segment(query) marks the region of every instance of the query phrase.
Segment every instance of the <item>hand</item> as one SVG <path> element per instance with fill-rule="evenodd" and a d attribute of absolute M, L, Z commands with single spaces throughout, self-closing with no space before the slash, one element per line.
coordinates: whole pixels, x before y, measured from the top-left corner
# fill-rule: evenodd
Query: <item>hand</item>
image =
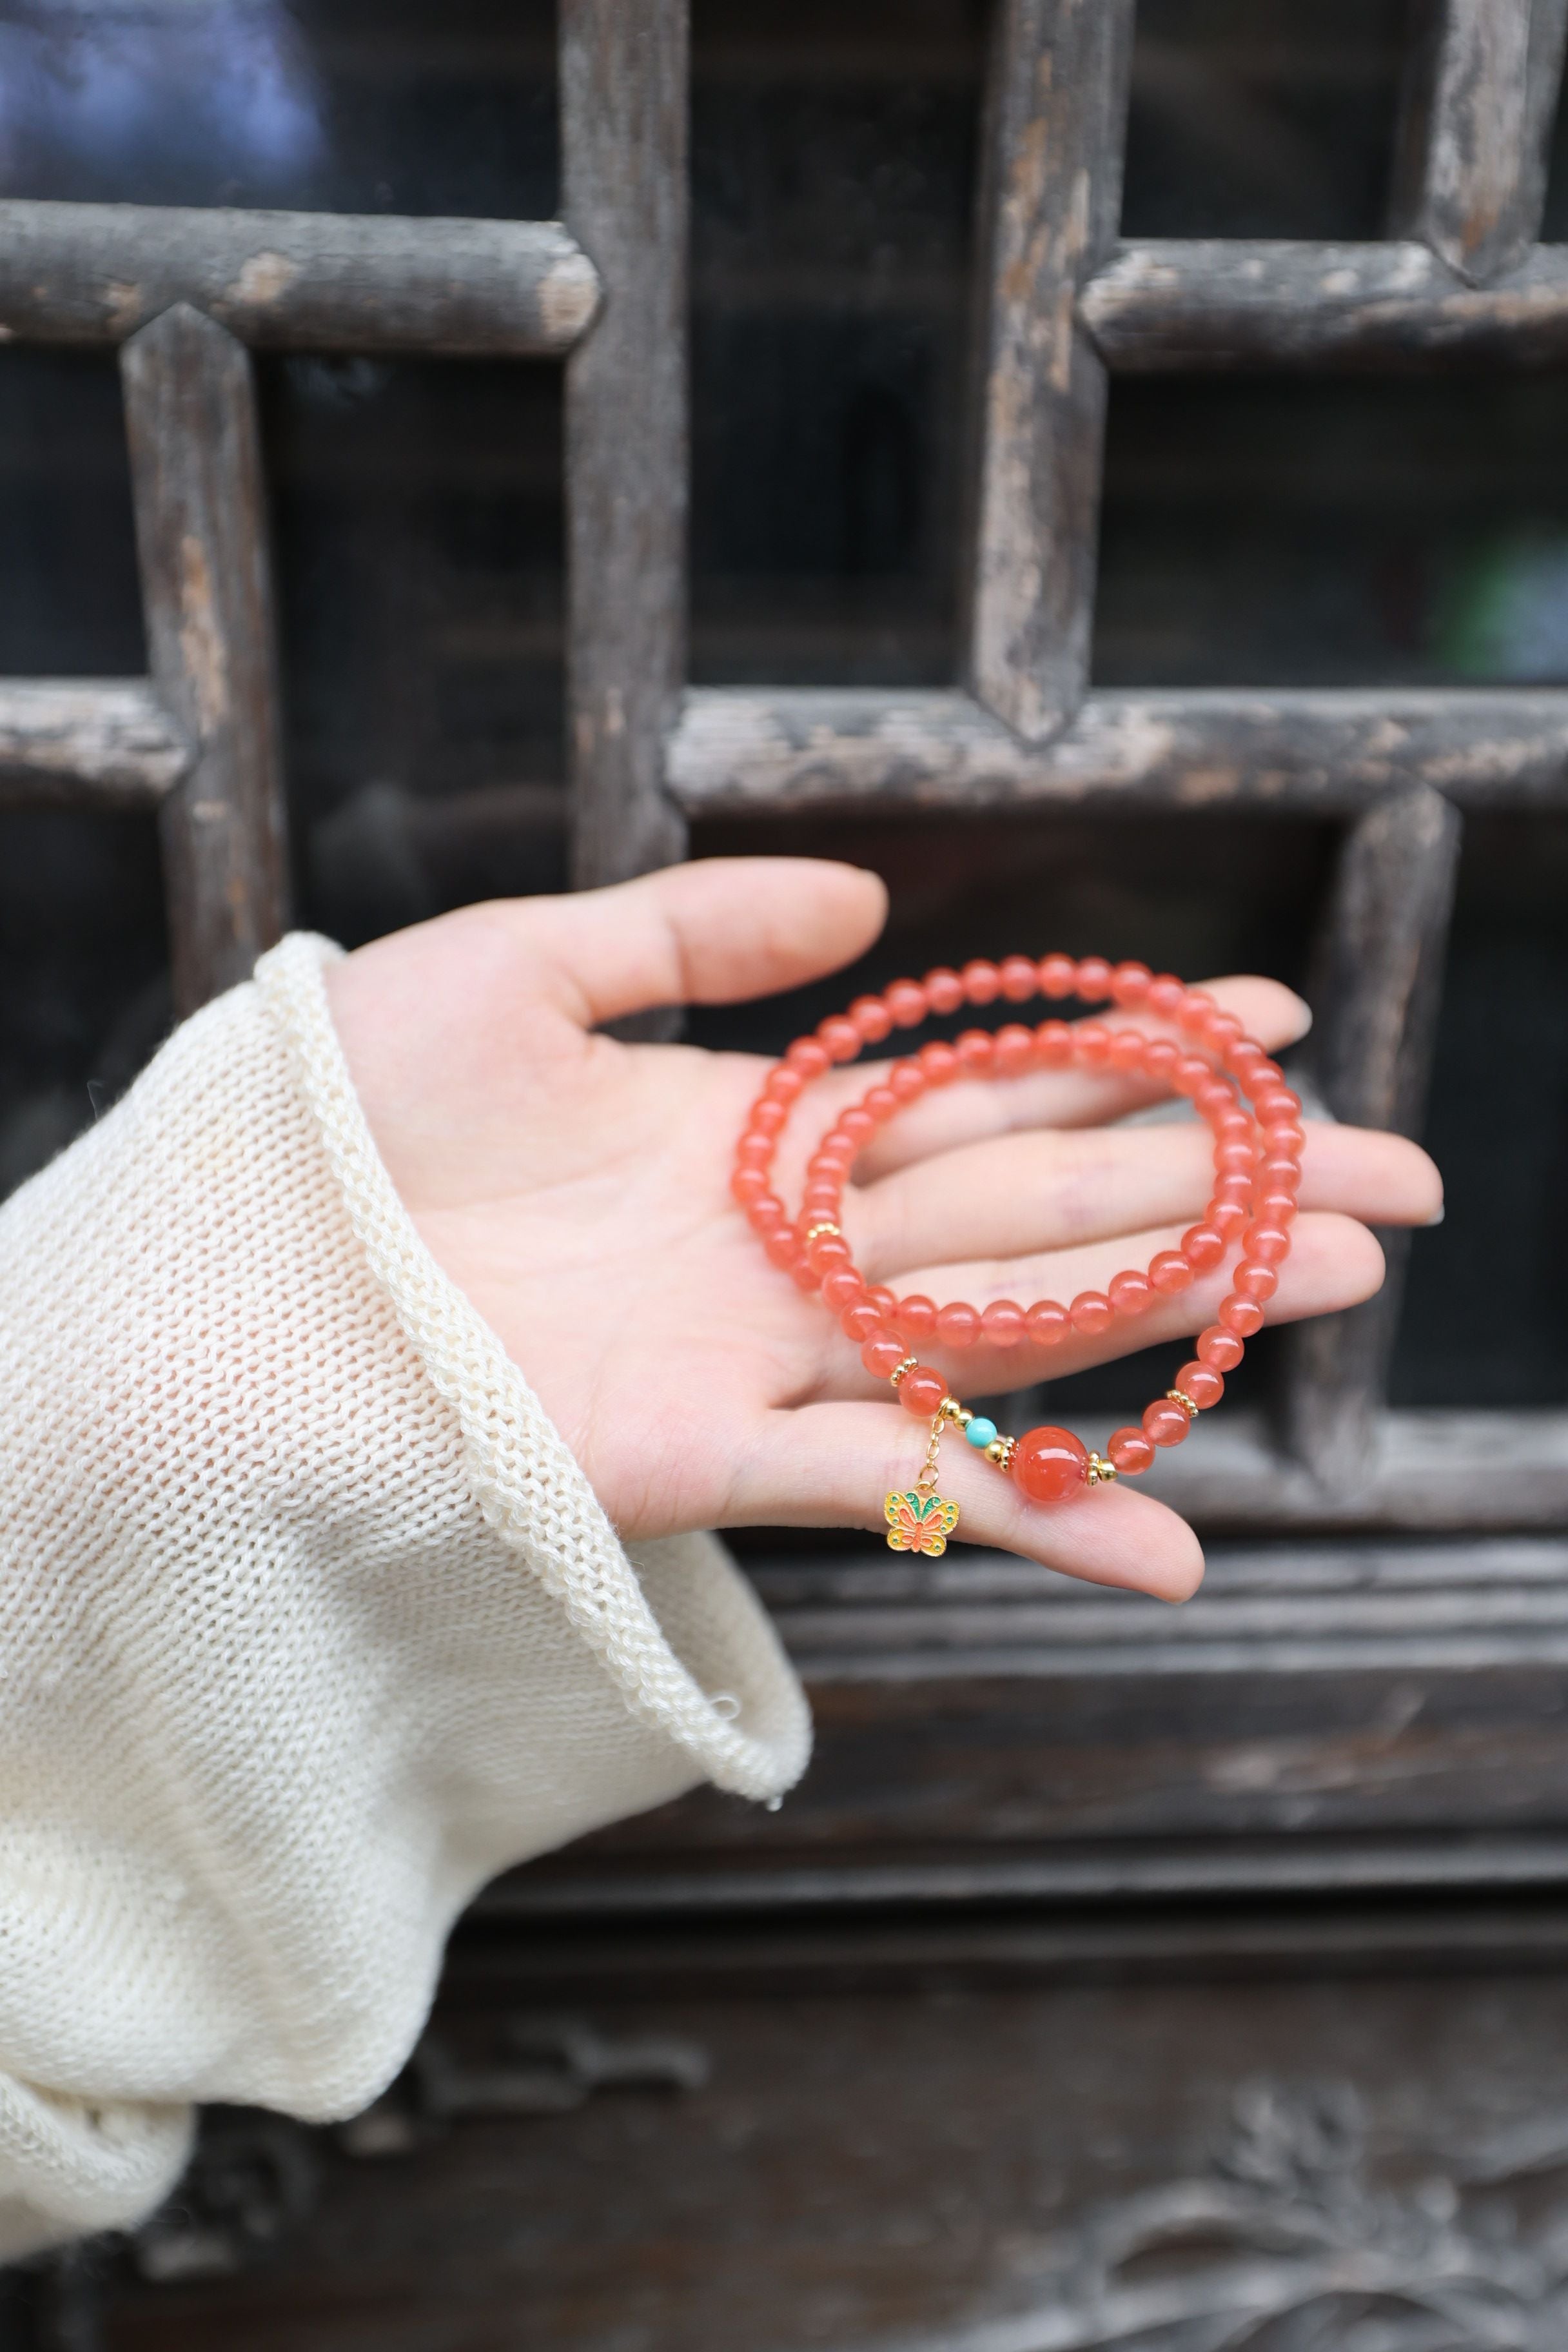
<path fill-rule="evenodd" d="M 374 1137 L 395 1184 L 432 1254 L 493 1329 L 554 1421 L 624 1538 L 749 1524 L 880 1527 L 883 1494 L 912 1483 L 926 1433 L 867 1372 L 829 1312 L 768 1262 L 728 1192 L 733 1144 L 768 1065 L 754 1056 L 615 1042 L 595 1025 L 653 1005 L 738 1002 L 817 978 L 863 953 L 883 927 L 886 893 L 874 875 L 826 861 L 749 859 L 695 862 L 603 892 L 478 906 L 374 942 L 331 971 L 331 1009 Z M 1196 1122 L 1128 1129 L 1113 1122 L 1151 1096 L 1131 1082 L 1064 1072 L 942 1090 L 899 1117 L 859 1161 L 843 1222 L 868 1278 L 944 1298 L 1071 1297 L 1176 1241 L 1207 1200 L 1211 1139 Z M 978 1455 L 951 1439 L 943 1449 L 942 1488 L 962 1504 L 961 1539 L 1002 1547 L 1089 1580 L 1184 1599 L 1201 1580 L 1203 1557 L 1190 1528 L 1149 1494 L 1121 1484 L 1061 1507 L 1035 1507 Z M 1442 1200 L 1437 1172 L 1417 1146 L 1391 1136 L 1320 1124 L 1309 1131 L 1300 1215 L 1270 1321 L 1341 1309 L 1378 1289 L 1383 1255 L 1365 1224 L 1427 1222 Z M 1179 1342 L 1210 1320 L 1226 1286 L 1223 1270 L 1094 1341 L 969 1351 L 950 1368 L 971 1396 L 1019 1388 L 1155 1341 Z M 1303 1033 L 1307 1009 L 1267 979 L 1215 982 L 1214 992 L 1272 1050 Z M 779 1168 L 789 1198 L 816 1134 L 870 1082 L 857 1064 L 813 1087 L 787 1131 Z"/>

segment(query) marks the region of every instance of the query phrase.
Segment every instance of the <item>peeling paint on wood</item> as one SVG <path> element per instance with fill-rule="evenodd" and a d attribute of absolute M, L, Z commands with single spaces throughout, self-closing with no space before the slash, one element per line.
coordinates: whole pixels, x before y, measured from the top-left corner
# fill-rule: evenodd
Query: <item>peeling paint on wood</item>
<path fill-rule="evenodd" d="M 226 328 L 186 306 L 167 310 L 127 344 L 121 355 L 142 590 L 154 685 L 196 747 L 194 764 L 163 803 L 161 818 L 176 1005 L 184 1013 L 247 974 L 258 954 L 280 935 L 285 913 L 284 803 L 266 507 L 250 357 Z"/>
<path fill-rule="evenodd" d="M 651 0 L 633 10 L 618 0 L 563 0 L 561 19 L 563 214 L 604 275 L 605 314 L 568 362 L 566 375 L 569 740 L 573 748 L 574 876 L 580 886 L 607 883 L 672 862 L 685 854 L 684 826 L 663 789 L 663 749 L 685 672 L 687 474 L 687 0 Z"/>
<path fill-rule="evenodd" d="M 1355 245 L 1205 239 L 1152 241 L 1123 247 L 1083 290 L 1079 316 L 1115 373 L 1328 365 L 1398 366 L 1484 360 L 1503 366 L 1559 362 L 1568 356 L 1568 247 L 1537 247 L 1503 281 L 1481 289 L 1467 284 L 1424 244 L 1411 241 Z"/>
<path fill-rule="evenodd" d="M 1075 320 L 1078 287 L 1110 247 L 1118 212 L 1131 23 L 1128 0 L 1005 0 L 998 11 L 987 113 L 982 216 L 988 291 L 979 362 L 968 671 L 976 697 L 1027 740 L 1042 740 L 1069 718 L 1084 688 L 1091 623 L 1105 387 L 1103 365 Z"/>
<path fill-rule="evenodd" d="M 689 814 L 772 815 L 790 810 L 1071 808 L 1088 802 L 1352 815 L 1392 793 L 1422 784 L 1470 806 L 1568 805 L 1568 690 L 1336 690 L 1093 692 L 1069 728 L 1046 746 L 1026 745 L 970 698 L 955 692 L 740 688 L 689 691 L 668 754 L 670 788 Z"/>
<path fill-rule="evenodd" d="M 208 313 L 245 343 L 262 349 L 530 356 L 565 352 L 591 325 L 598 304 L 598 280 L 592 263 L 561 224 L 13 201 L 0 202 L 0 331 L 16 339 L 56 343 L 117 343 L 182 301 Z"/>
<path fill-rule="evenodd" d="M 1379 802 L 1348 828 L 1309 992 L 1316 1017 L 1306 1052 L 1310 1075 L 1333 1116 L 1347 1122 L 1415 1135 L 1420 1130 L 1436 1042 L 1438 1006 L 1458 862 L 1461 824 L 1455 807 L 1427 784 L 1415 784 Z M 1387 1271 L 1378 1296 L 1342 1314 L 1314 1319 L 1292 1330 L 1283 1391 L 1284 1434 L 1288 1449 L 1324 1484 L 1352 1494 L 1371 1475 L 1409 1255 L 1407 1232 L 1382 1234 Z"/>
<path fill-rule="evenodd" d="M 184 773 L 192 759 L 189 740 L 148 681 L 137 679 L 0 679 L 0 805 L 62 803 L 112 809 L 154 806 Z"/>
<path fill-rule="evenodd" d="M 1450 268 L 1473 284 L 1483 285 L 1516 268 L 1539 233 L 1568 26 L 1568 0 L 1428 0 L 1412 47 L 1401 121 L 1391 226 L 1394 235 L 1423 237 Z"/>

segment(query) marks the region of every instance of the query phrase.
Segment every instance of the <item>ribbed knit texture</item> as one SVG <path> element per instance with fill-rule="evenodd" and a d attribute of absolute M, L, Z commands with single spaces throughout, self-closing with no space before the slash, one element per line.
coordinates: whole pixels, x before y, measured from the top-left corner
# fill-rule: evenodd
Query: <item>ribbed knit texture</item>
<path fill-rule="evenodd" d="M 119 1108 L 0 1211 L 0 2259 L 58 2237 L 136 2220 L 163 2195 L 185 2158 L 194 2101 L 253 2101 L 315 2119 L 355 2113 L 398 2071 L 425 2018 L 452 1917 L 494 1872 L 708 1779 L 752 1798 L 781 1793 L 804 1769 L 810 1737 L 805 1702 L 763 1612 L 711 1537 L 674 1538 L 626 1552 L 558 1434 L 499 1343 L 431 1259 L 387 1180 L 347 1076 L 321 979 L 325 943 L 296 937 L 177 1034 Z"/>

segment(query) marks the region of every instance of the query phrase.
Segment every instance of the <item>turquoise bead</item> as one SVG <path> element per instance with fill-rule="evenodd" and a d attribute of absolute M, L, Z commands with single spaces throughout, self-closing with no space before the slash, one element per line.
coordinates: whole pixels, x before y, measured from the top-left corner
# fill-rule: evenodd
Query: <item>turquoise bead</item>
<path fill-rule="evenodd" d="M 978 1449 L 982 1449 L 995 1440 L 998 1434 L 996 1426 L 993 1421 L 982 1415 L 976 1415 L 968 1423 L 965 1433 L 968 1443 Z"/>

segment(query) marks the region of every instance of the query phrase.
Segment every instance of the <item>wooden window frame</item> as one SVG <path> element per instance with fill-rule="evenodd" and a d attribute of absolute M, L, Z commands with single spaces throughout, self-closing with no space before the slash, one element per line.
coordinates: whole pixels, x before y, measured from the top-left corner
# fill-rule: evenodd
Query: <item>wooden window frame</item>
<path fill-rule="evenodd" d="M 1106 808 L 1298 813 L 1339 819 L 1344 837 L 1325 919 L 1310 1075 L 1336 1116 L 1415 1130 L 1426 1097 L 1464 811 L 1568 807 L 1568 689 L 1093 691 L 1088 682 L 1106 392 L 1111 373 L 1568 357 L 1568 249 L 1538 243 L 1568 0 L 1432 0 L 1408 62 L 1389 238 L 1361 244 L 1118 238 L 1133 0 L 998 0 L 984 141 L 982 364 L 968 494 L 965 687 L 949 691 L 687 688 L 687 0 L 561 0 L 562 222 L 433 220 L 28 202 L 0 203 L 0 335 L 6 341 L 120 348 L 151 678 L 0 681 L 0 797 L 159 812 L 176 1004 L 187 1011 L 245 973 L 285 922 L 285 825 L 273 618 L 252 350 L 561 357 L 566 369 L 567 687 L 574 879 L 590 886 L 679 859 L 689 820 L 708 815 Z M 1568 1517 L 1568 1412 L 1389 1412 L 1384 1394 L 1403 1271 L 1397 1245 L 1379 1299 L 1294 1334 L 1280 1414 L 1268 1425 L 1237 1416 L 1171 1467 L 1171 1498 L 1198 1519 L 1251 1528 L 1528 1528 Z"/>

